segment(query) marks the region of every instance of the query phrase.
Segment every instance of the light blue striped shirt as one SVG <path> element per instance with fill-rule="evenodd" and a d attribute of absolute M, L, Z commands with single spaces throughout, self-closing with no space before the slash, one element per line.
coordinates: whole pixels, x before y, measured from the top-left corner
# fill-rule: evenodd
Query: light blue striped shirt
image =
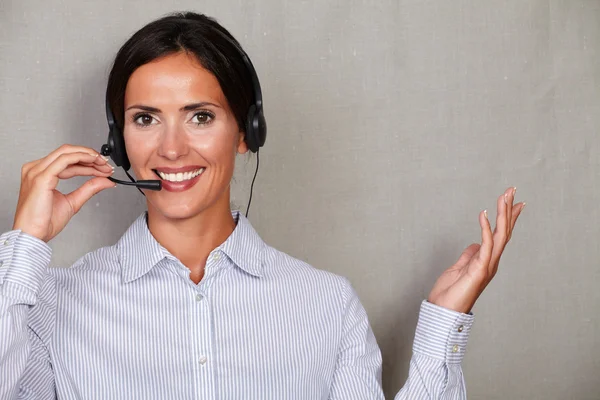
<path fill-rule="evenodd" d="M 313 267 L 265 244 L 244 216 L 235 210 L 236 228 L 226 241 L 210 253 L 202 280 L 197 286 L 189 279 L 189 270 L 154 239 L 147 226 L 146 213 L 140 215 L 116 244 L 88 253 L 69 268 L 49 268 L 51 249 L 46 243 L 20 231 L 10 231 L 0 235 L 0 399 L 345 399 L 383 399 L 381 380 L 382 358 L 365 311 L 347 279 Z M 408 380 L 395 399 L 466 399 L 461 364 L 473 318 L 423 301 L 416 331 Z"/>

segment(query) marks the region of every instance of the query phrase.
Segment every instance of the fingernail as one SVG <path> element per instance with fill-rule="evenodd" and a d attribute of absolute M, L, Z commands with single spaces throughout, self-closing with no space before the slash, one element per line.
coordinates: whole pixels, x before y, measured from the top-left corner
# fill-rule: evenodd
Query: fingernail
<path fill-rule="evenodd" d="M 517 189 L 516 185 L 514 188 L 513 186 L 513 197 L 516 193 Z"/>
<path fill-rule="evenodd" d="M 504 203 L 507 204 L 507 195 L 505 192 L 504 197 Z"/>
<path fill-rule="evenodd" d="M 102 159 L 103 159 L 108 162 L 109 158 L 105 156 L 101 155 Z"/>
<path fill-rule="evenodd" d="M 523 202 L 523 210 L 525 208 L 526 204 L 526 202 Z"/>
<path fill-rule="evenodd" d="M 488 217 L 487 210 L 488 209 L 484 210 L 484 214 L 487 220 Z"/>

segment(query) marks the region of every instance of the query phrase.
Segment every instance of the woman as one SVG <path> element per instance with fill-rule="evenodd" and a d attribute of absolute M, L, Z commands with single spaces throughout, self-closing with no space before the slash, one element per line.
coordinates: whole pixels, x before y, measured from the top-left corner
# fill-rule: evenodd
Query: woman
<path fill-rule="evenodd" d="M 212 19 L 191 12 L 164 17 L 145 26 L 126 42 L 117 55 L 108 82 L 107 101 L 123 134 L 127 160 L 140 180 L 161 180 L 163 191 L 145 191 L 148 210 L 137 219 L 117 243 L 85 255 L 69 269 L 48 268 L 52 249 L 47 244 L 94 194 L 116 185 L 108 179 L 115 169 L 93 149 L 65 144 L 42 159 L 25 164 L 13 229 L 0 237 L 0 397 L 35 399 L 67 398 L 131 399 L 135 398 L 278 399 L 381 399 L 381 355 L 362 305 L 346 279 L 314 268 L 265 244 L 244 216 L 230 210 L 230 186 L 236 155 L 255 149 L 246 136 L 248 111 L 256 100 L 252 78 L 235 39 Z M 469 310 L 497 271 L 499 259 L 525 203 L 513 205 L 514 187 L 498 198 L 497 229 L 492 233 L 485 211 L 479 214 L 483 243 L 470 245 L 455 264 L 440 276 L 427 300 L 422 303 L 409 377 L 396 399 L 466 398 L 461 363 L 473 318 Z M 76 176 L 93 177 L 74 192 L 64 195 L 56 190 L 59 180 Z"/>

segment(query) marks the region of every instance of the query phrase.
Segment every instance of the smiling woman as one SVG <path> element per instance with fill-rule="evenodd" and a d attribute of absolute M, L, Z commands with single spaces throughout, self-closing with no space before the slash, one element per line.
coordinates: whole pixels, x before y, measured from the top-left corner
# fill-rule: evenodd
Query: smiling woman
<path fill-rule="evenodd" d="M 143 180 L 161 180 L 164 190 L 146 192 L 147 209 L 113 246 L 103 247 L 84 256 L 69 269 L 48 268 L 52 252 L 48 243 L 95 193 L 115 185 L 108 179 L 113 169 L 93 149 L 65 144 L 44 158 L 25 164 L 13 230 L 0 235 L 0 259 L 10 260 L 0 284 L 0 398 L 91 398 L 114 399 L 150 398 L 263 399 L 384 399 L 381 384 L 381 354 L 364 309 L 348 279 L 313 267 L 267 245 L 239 211 L 230 211 L 230 186 L 237 154 L 255 151 L 264 143 L 264 135 L 254 137 L 254 128 L 264 133 L 264 120 L 254 118 L 261 99 L 257 81 L 235 39 L 215 21 L 200 14 L 184 13 L 167 16 L 151 23 L 133 35 L 118 52 L 108 81 L 107 102 L 122 136 L 124 154 L 110 153 Z M 493 233 L 485 211 L 479 214 L 483 243 L 468 246 L 458 261 L 439 278 L 427 300 L 423 300 L 414 343 L 409 378 L 396 399 L 464 399 L 466 395 L 461 364 L 473 319 L 470 308 L 497 271 L 499 260 L 524 204 L 513 205 L 515 189 L 511 188 L 498 198 L 497 226 Z M 55 190 L 59 180 L 75 176 L 92 176 L 82 187 L 66 195 Z"/>
<path fill-rule="evenodd" d="M 186 219 L 198 215 L 203 211 L 208 214 L 224 215 L 219 210 L 225 209 L 229 215 L 229 190 L 237 153 L 247 153 L 244 135 L 215 76 L 204 68 L 195 57 L 183 52 L 159 58 L 136 69 L 129 79 L 125 93 L 124 136 L 128 156 L 136 176 L 145 180 L 160 177 L 163 181 L 164 191 L 147 192 L 149 220 L 155 220 L 155 213 L 171 219 Z"/>

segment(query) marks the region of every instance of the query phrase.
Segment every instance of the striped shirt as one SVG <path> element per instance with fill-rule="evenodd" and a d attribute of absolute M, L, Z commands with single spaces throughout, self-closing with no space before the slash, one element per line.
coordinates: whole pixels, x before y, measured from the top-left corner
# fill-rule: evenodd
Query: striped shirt
<path fill-rule="evenodd" d="M 233 215 L 237 225 L 228 239 L 210 253 L 202 280 L 196 286 L 189 277 L 189 270 L 154 239 L 147 226 L 147 212 L 140 215 L 115 245 L 101 248 L 85 255 L 70 268 L 49 268 L 51 249 L 46 243 L 17 229 L 0 235 L 0 399 L 358 399 L 383 399 L 381 380 L 382 357 L 364 309 L 347 279 L 313 267 L 265 244 L 244 216 L 234 210 Z M 408 380 L 395 399 L 466 399 L 461 365 L 474 316 L 455 312 L 423 301 L 416 330 Z"/>

